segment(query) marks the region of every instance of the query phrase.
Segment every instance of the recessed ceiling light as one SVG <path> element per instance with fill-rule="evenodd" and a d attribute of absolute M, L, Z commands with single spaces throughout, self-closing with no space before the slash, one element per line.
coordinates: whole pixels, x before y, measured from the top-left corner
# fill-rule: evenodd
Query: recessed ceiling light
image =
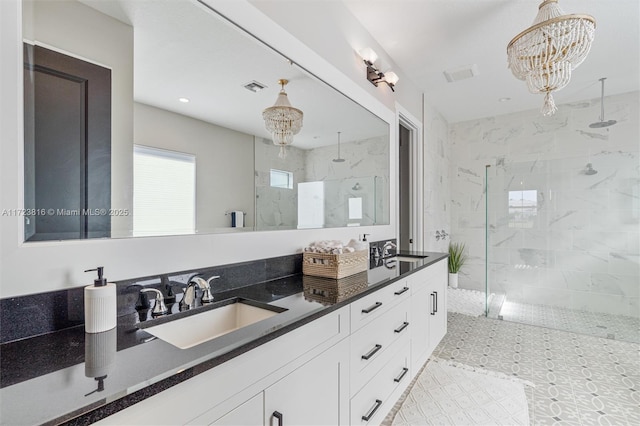
<path fill-rule="evenodd" d="M 187 98 L 182 97 L 178 99 L 180 102 L 184 103 L 188 103 L 191 101 Z"/>
<path fill-rule="evenodd" d="M 511 100 L 511 98 L 509 97 L 501 97 L 503 98 L 499 98 L 498 101 L 501 102 L 506 102 Z"/>

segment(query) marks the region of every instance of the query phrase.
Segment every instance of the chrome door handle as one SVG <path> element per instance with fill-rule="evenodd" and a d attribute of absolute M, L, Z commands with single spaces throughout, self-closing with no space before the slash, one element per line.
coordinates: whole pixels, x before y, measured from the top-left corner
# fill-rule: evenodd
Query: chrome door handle
<path fill-rule="evenodd" d="M 377 343 L 369 352 L 361 356 L 362 359 L 367 360 L 369 359 L 383 347 Z"/>
<path fill-rule="evenodd" d="M 394 330 L 395 333 L 401 333 L 409 324 L 409 323 L 405 321 L 400 327 Z"/>
<path fill-rule="evenodd" d="M 363 313 L 367 314 L 380 307 L 383 304 L 380 302 L 374 302 L 376 303 L 368 308 L 362 310 L 362 314 Z"/>
<path fill-rule="evenodd" d="M 400 382 L 404 377 L 408 371 L 408 368 L 404 367 L 406 368 L 403 368 L 401 373 L 398 377 L 394 378 L 394 382 Z"/>
<path fill-rule="evenodd" d="M 409 290 L 409 288 L 405 286 L 405 287 L 398 291 L 394 292 L 395 295 L 400 295 Z"/>
<path fill-rule="evenodd" d="M 362 416 L 362 420 L 367 421 L 369 421 L 380 407 L 382 405 L 382 401 L 378 399 L 376 399 L 374 405 L 369 411 L 368 413 Z"/>

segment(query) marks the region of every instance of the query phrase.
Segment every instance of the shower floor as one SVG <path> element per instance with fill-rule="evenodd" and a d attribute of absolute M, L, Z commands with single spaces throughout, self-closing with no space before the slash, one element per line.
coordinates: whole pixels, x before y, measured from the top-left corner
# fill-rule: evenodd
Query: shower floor
<path fill-rule="evenodd" d="M 640 343 L 640 319 L 631 317 L 584 311 L 574 310 L 553 306 L 528 304 L 504 300 L 497 318 L 508 321 L 545 327 L 553 329 L 636 343 Z"/>

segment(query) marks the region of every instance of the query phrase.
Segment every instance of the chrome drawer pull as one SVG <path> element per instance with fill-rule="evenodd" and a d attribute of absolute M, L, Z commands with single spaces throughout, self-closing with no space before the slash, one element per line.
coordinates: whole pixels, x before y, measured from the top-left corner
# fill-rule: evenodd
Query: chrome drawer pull
<path fill-rule="evenodd" d="M 403 324 L 398 328 L 393 331 L 396 333 L 400 333 L 410 324 L 407 322 L 403 322 Z"/>
<path fill-rule="evenodd" d="M 374 348 L 373 348 L 366 354 L 361 356 L 362 359 L 367 360 L 369 359 L 383 347 L 377 343 Z"/>
<path fill-rule="evenodd" d="M 402 369 L 402 372 L 398 377 L 394 378 L 394 382 L 400 382 L 404 377 L 408 371 L 408 367 L 407 369 L 406 367 Z"/>
<path fill-rule="evenodd" d="M 435 315 L 435 297 L 434 293 L 431 293 L 430 295 L 432 303 L 431 313 L 429 314 L 434 315 Z"/>
<path fill-rule="evenodd" d="M 369 421 L 380 407 L 382 405 L 382 401 L 378 399 L 377 398 L 373 407 L 372 407 L 368 413 L 363 416 L 362 415 L 362 420 L 367 421 Z"/>
<path fill-rule="evenodd" d="M 409 290 L 409 288 L 405 286 L 405 287 L 398 291 L 394 292 L 395 295 L 400 295 Z"/>
<path fill-rule="evenodd" d="M 371 312 L 381 306 L 382 306 L 382 303 L 380 302 L 376 302 L 375 304 L 366 309 L 363 309 L 362 312 L 363 313 L 367 314 Z"/>

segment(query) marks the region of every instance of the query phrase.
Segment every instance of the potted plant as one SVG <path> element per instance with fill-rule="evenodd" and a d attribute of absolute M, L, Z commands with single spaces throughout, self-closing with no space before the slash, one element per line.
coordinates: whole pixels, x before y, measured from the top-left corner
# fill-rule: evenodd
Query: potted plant
<path fill-rule="evenodd" d="M 466 261 L 467 257 L 465 251 L 465 243 L 449 243 L 449 256 L 448 260 L 449 278 L 449 286 L 453 288 L 458 288 L 458 273 Z"/>

